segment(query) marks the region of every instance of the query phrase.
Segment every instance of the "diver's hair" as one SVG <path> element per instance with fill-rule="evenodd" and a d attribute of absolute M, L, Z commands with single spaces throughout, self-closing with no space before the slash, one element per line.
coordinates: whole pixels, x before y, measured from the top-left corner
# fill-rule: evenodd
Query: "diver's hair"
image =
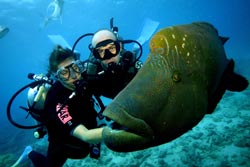
<path fill-rule="evenodd" d="M 60 45 L 56 45 L 50 55 L 49 60 L 48 74 L 52 74 L 56 72 L 59 64 L 66 59 L 71 57 L 75 60 L 77 60 L 79 58 L 77 54 L 75 54 L 68 48 L 64 48 L 61 46 Z"/>

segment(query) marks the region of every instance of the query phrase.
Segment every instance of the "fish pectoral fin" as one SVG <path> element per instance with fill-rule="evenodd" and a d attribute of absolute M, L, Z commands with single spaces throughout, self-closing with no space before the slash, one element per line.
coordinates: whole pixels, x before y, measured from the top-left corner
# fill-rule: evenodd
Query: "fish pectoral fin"
<path fill-rule="evenodd" d="M 232 91 L 239 92 L 244 90 L 248 87 L 249 83 L 247 79 L 241 75 L 234 72 L 234 67 L 235 65 L 234 60 L 231 59 L 231 61 L 230 59 L 224 75 L 225 79 L 224 83 L 225 81 L 226 88 L 227 90 Z"/>

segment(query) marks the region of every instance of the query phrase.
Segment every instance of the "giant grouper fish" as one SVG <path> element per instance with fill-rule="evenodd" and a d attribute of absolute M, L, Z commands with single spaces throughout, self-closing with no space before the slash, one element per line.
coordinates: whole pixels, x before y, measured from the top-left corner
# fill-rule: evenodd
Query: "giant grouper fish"
<path fill-rule="evenodd" d="M 133 80 L 127 85 L 104 110 L 103 115 L 115 121 L 119 126 L 109 127 L 105 127 L 103 133 L 104 142 L 111 150 L 121 152 L 127 152 L 145 149 L 172 141 L 190 130 L 200 122 L 205 114 L 211 114 L 222 97 L 226 90 L 239 92 L 245 90 L 248 85 L 248 81 L 242 76 L 234 72 L 234 61 L 226 57 L 224 45 L 228 38 L 220 37 L 216 29 L 211 24 L 204 22 L 197 22 L 190 24 L 173 26 L 162 29 L 153 36 L 150 42 L 150 53 L 145 63 Z"/>

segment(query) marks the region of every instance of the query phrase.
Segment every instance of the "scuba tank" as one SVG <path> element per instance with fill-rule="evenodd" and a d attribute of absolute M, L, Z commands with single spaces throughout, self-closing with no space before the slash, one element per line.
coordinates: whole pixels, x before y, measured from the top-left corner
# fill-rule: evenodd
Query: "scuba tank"
<path fill-rule="evenodd" d="M 32 111 L 32 115 L 37 121 L 41 121 L 39 117 L 40 117 L 40 115 L 39 113 L 43 111 L 47 93 L 51 85 L 45 83 L 45 84 L 40 85 L 36 86 L 33 88 L 29 88 L 27 96 L 27 105 Z"/>
<path fill-rule="evenodd" d="M 28 74 L 28 78 L 31 79 L 36 80 L 26 85 L 17 91 L 11 98 L 7 106 L 7 117 L 10 122 L 11 123 L 15 126 L 22 129 L 30 129 L 37 128 L 34 133 L 34 137 L 37 138 L 41 138 L 47 133 L 46 130 L 45 126 L 43 124 L 44 102 L 45 103 L 47 93 L 53 83 L 51 79 L 46 76 L 42 74 L 37 75 L 33 74 Z M 20 106 L 20 110 L 21 109 L 28 113 L 27 114 L 26 119 L 31 114 L 32 118 L 36 120 L 36 125 L 29 126 L 20 124 L 15 121 L 12 117 L 11 110 L 12 112 L 11 107 L 14 101 L 21 92 L 28 89 L 27 98 L 27 106 Z"/>
<path fill-rule="evenodd" d="M 29 109 L 30 111 L 31 109 L 31 116 L 38 122 L 36 123 L 42 124 L 42 120 L 43 120 L 42 116 L 44 111 L 44 105 L 46 98 L 47 93 L 52 85 L 45 83 L 44 84 L 35 86 L 34 88 L 29 88 L 27 96 L 27 105 Z M 47 133 L 47 131 L 45 126 L 41 125 L 41 127 L 37 128 L 34 132 L 33 134 L 35 138 L 39 139 L 44 137 Z"/>

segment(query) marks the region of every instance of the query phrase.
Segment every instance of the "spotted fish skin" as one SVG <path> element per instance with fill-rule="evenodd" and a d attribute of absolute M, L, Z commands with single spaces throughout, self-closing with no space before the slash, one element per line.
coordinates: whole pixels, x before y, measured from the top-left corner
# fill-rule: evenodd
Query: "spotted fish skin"
<path fill-rule="evenodd" d="M 152 38 L 150 42 L 150 53 L 145 63 L 133 80 L 128 85 L 124 90 L 120 92 L 110 105 L 108 105 L 103 114 L 121 125 L 122 129 L 105 128 L 103 132 L 104 143 L 111 149 L 115 151 L 122 152 L 135 151 L 159 145 L 174 140 L 198 124 L 205 114 L 212 112 L 220 100 L 224 93 L 228 88 L 226 82 L 233 81 L 236 86 L 238 82 L 244 85 L 238 90 L 241 91 L 245 89 L 248 83 L 242 76 L 238 75 L 233 72 L 233 61 L 227 59 L 224 48 L 225 38 L 220 37 L 217 30 L 211 24 L 204 22 L 198 22 L 190 24 L 174 26 L 165 28 L 157 32 Z M 232 75 L 237 77 L 233 80 L 228 80 Z"/>

